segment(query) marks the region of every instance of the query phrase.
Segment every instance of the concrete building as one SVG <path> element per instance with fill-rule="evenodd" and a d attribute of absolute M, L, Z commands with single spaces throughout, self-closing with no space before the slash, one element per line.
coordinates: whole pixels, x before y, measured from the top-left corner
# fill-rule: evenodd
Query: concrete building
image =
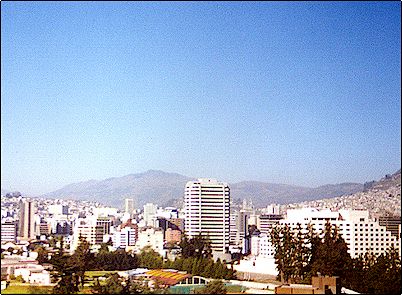
<path fill-rule="evenodd" d="M 219 182 L 216 179 L 202 178 L 197 181 L 187 182 L 185 189 L 184 209 L 186 218 L 185 223 L 185 233 L 191 238 L 200 234 L 209 237 L 213 251 L 223 253 L 227 253 L 229 248 L 230 220 L 229 214 L 230 210 L 230 190 L 227 183 Z"/>
<path fill-rule="evenodd" d="M 352 258 L 362 255 L 369 251 L 375 255 L 379 255 L 385 253 L 391 245 L 400 251 L 401 237 L 397 237 L 387 230 L 386 226 L 381 226 L 378 221 L 369 219 L 369 212 L 365 210 L 346 210 L 332 211 L 328 209 L 320 210 L 313 208 L 302 208 L 300 209 L 291 209 L 287 211 L 287 219 L 280 220 L 280 224 L 287 224 L 291 229 L 296 229 L 300 222 L 302 229 L 307 229 L 307 225 L 311 223 L 315 231 L 321 233 L 325 226 L 327 220 L 334 226 L 338 226 L 339 232 L 347 244 Z"/>
<path fill-rule="evenodd" d="M 109 217 L 102 216 L 98 216 L 96 220 L 96 225 L 101 227 L 102 229 L 102 235 L 109 235 L 110 233 L 112 221 L 111 220 Z"/>
<path fill-rule="evenodd" d="M 35 232 L 35 224 L 34 220 L 35 212 L 35 205 L 33 201 L 25 200 L 21 200 L 19 204 L 20 209 L 19 214 L 19 222 L 18 229 L 19 231 L 18 236 L 19 236 L 21 240 L 26 240 L 33 239 L 36 237 Z"/>
<path fill-rule="evenodd" d="M 320 276 L 318 277 L 312 277 L 312 285 L 294 284 L 288 284 L 275 287 L 275 294 L 341 294 L 342 287 L 341 286 L 341 281 L 339 277 Z"/>
<path fill-rule="evenodd" d="M 96 208 L 90 208 L 93 209 L 93 215 L 96 216 L 101 216 L 105 217 L 112 216 L 117 216 L 118 214 L 118 209 L 113 207 L 100 207 Z"/>
<path fill-rule="evenodd" d="M 266 234 L 261 233 L 260 235 L 251 237 L 251 255 L 256 256 L 258 256 L 264 258 L 274 258 L 275 252 L 275 250 L 271 242 L 270 236 Z"/>
<path fill-rule="evenodd" d="M 161 217 L 167 219 L 178 218 L 178 209 L 174 207 L 168 207 L 164 208 L 159 208 L 156 213 L 157 218 L 158 217 Z"/>
<path fill-rule="evenodd" d="M 270 233 L 272 228 L 274 225 L 279 223 L 282 218 L 283 220 L 283 216 L 278 214 L 265 214 L 259 216 L 257 222 L 257 228 L 261 231 L 259 232 L 268 234 Z"/>
<path fill-rule="evenodd" d="M 16 242 L 17 232 L 17 224 L 15 221 L 11 220 L 9 221 L 2 221 L 1 224 L 1 242 Z"/>
<path fill-rule="evenodd" d="M 114 232 L 113 236 L 112 237 L 113 247 L 116 248 L 125 248 L 129 246 L 135 246 L 137 239 L 138 230 L 129 227 L 125 227 L 118 231 Z"/>
<path fill-rule="evenodd" d="M 232 245 L 236 245 L 240 246 L 242 244 L 243 240 L 247 234 L 248 224 L 248 220 L 253 211 L 245 209 L 241 209 L 239 210 L 233 210 L 231 214 L 230 215 L 230 242 Z"/>
<path fill-rule="evenodd" d="M 144 228 L 138 232 L 138 240 L 136 244 L 137 248 L 139 251 L 145 247 L 149 246 L 154 250 L 163 256 L 164 256 L 164 252 L 163 248 L 164 244 L 163 232 L 161 229 L 149 228 Z"/>
<path fill-rule="evenodd" d="M 131 218 L 125 222 L 121 224 L 118 228 L 118 230 L 113 233 L 112 237 L 113 247 L 118 248 L 122 248 L 133 247 L 135 246 L 137 241 L 138 241 L 138 226 L 135 222 L 134 224 Z"/>
<path fill-rule="evenodd" d="M 37 229 L 36 231 L 38 236 L 49 236 L 51 232 L 51 227 L 49 223 L 42 219 L 39 223 L 36 224 Z"/>
<path fill-rule="evenodd" d="M 45 270 L 43 266 L 38 264 L 38 261 L 28 257 L 16 256 L 12 256 L 1 260 L 1 269 L 2 277 L 5 276 L 8 281 L 11 275 L 17 276 L 21 275 L 25 281 L 32 284 L 45 285 L 50 285 L 50 273 Z"/>
<path fill-rule="evenodd" d="M 171 228 L 167 228 L 167 229 L 165 232 L 165 237 L 166 243 L 179 243 L 181 240 L 181 236 L 182 234 L 180 230 L 175 230 Z"/>
<path fill-rule="evenodd" d="M 72 234 L 72 226 L 70 221 L 66 218 L 52 218 L 48 221 L 50 222 L 51 233 L 53 234 L 66 236 Z"/>
<path fill-rule="evenodd" d="M 280 213 L 280 205 L 276 204 L 271 204 L 261 210 L 262 214 L 271 215 L 271 214 L 275 215 L 279 215 Z"/>
<path fill-rule="evenodd" d="M 143 206 L 144 207 L 143 218 L 145 222 L 145 226 L 154 226 L 154 222 L 155 222 L 157 210 L 157 205 L 150 203 L 148 203 Z"/>
<path fill-rule="evenodd" d="M 124 211 L 125 212 L 130 214 L 131 217 L 134 213 L 134 199 L 130 198 L 126 198 L 125 200 Z"/>
<path fill-rule="evenodd" d="M 57 204 L 53 204 L 48 206 L 48 210 L 49 214 L 56 215 L 68 215 L 69 213 L 69 207 L 65 205 Z"/>
<path fill-rule="evenodd" d="M 100 245 L 103 241 L 103 229 L 101 225 L 97 225 L 95 220 L 90 218 L 84 219 L 78 218 L 74 227 L 73 232 L 73 238 L 71 244 L 71 250 L 73 253 L 79 244 L 79 237 L 81 236 L 85 238 L 91 245 Z"/>
<path fill-rule="evenodd" d="M 395 216 L 382 216 L 378 218 L 379 225 L 384 226 L 386 227 L 387 231 L 390 231 L 393 236 L 398 237 L 399 229 L 400 224 L 401 226 L 401 217 Z"/>

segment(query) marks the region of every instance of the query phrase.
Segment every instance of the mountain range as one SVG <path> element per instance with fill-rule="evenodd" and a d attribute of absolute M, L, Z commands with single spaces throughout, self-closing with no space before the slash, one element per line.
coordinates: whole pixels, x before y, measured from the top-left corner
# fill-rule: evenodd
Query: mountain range
<path fill-rule="evenodd" d="M 145 203 L 152 202 L 162 206 L 180 205 L 182 201 L 186 182 L 196 179 L 175 173 L 169 173 L 157 170 L 149 170 L 143 173 L 131 174 L 120 177 L 109 178 L 104 180 L 92 180 L 70 184 L 52 192 L 39 196 L 47 198 L 63 198 L 68 199 L 97 201 L 103 204 L 121 208 L 125 198 L 134 198 L 137 208 L 143 206 Z M 251 199 L 257 207 L 263 207 L 271 203 L 284 204 L 334 197 L 346 194 L 350 194 L 364 190 L 364 184 L 356 183 L 350 183 L 330 184 L 312 188 L 308 187 L 283 184 L 268 183 L 255 181 L 243 181 L 236 183 L 229 183 L 232 200 L 237 203 L 244 199 Z"/>
<path fill-rule="evenodd" d="M 357 192 L 353 194 L 319 200 L 314 200 L 285 205 L 283 209 L 306 207 L 325 208 L 330 208 L 336 211 L 340 209 L 352 209 L 368 210 L 372 218 L 377 218 L 381 216 L 401 216 L 401 171 L 399 170 L 393 174 L 388 174 L 379 180 L 375 181 L 365 182 L 363 191 Z"/>

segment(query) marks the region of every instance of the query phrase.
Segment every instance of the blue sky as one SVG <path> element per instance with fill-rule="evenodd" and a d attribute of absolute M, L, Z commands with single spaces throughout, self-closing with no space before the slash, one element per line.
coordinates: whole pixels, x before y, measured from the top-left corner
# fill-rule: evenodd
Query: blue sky
<path fill-rule="evenodd" d="M 113 177 L 155 169 L 178 173 L 193 177 L 214 177 L 230 183 L 245 180 L 256 180 L 309 186 L 345 182 L 361 182 L 379 178 L 400 168 L 401 156 L 401 7 L 400 2 L 334 2 L 330 3 L 296 2 L 205 2 L 201 3 L 81 2 L 2 2 L 1 11 L 1 188 L 37 194 L 54 190 L 72 182 Z"/>

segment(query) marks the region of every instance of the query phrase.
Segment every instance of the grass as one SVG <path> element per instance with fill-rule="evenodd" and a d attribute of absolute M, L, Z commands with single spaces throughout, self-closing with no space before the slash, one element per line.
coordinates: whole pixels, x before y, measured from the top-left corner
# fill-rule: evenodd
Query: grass
<path fill-rule="evenodd" d="M 1 291 L 1 294 L 30 294 L 37 293 L 48 294 L 52 294 L 53 290 L 53 286 L 38 286 L 32 285 L 28 283 L 18 283 L 12 280 L 10 284 L 6 289 Z M 91 281 L 93 281 L 95 277 L 100 277 L 109 274 L 117 273 L 119 271 L 86 271 L 85 274 L 87 283 L 91 286 L 86 286 L 80 290 L 78 294 L 91 294 L 91 289 L 92 285 Z"/>
<path fill-rule="evenodd" d="M 30 287 L 35 287 L 35 292 L 40 292 L 43 294 L 52 294 L 53 287 L 49 286 L 35 286 L 28 284 L 22 284 L 14 285 L 11 283 L 6 289 L 1 291 L 1 294 L 30 294 L 32 293 L 30 292 L 34 290 L 33 288 L 31 289 Z"/>
<path fill-rule="evenodd" d="M 228 293 L 232 293 L 236 294 L 241 293 L 241 291 L 248 289 L 248 288 L 242 286 L 236 285 L 226 285 L 226 288 Z"/>

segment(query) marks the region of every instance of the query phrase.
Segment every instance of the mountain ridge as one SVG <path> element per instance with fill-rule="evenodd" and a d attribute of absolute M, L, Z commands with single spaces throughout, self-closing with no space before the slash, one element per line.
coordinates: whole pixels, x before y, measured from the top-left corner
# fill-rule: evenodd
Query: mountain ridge
<path fill-rule="evenodd" d="M 159 170 L 150 170 L 140 173 L 134 173 L 119 177 L 112 177 L 102 180 L 91 180 L 69 184 L 57 190 L 42 195 L 39 197 L 54 198 L 64 198 L 80 200 L 93 200 L 98 201 L 104 204 L 121 208 L 125 198 L 134 198 L 137 207 L 141 206 L 148 202 L 156 203 L 159 205 L 171 205 L 179 203 L 183 196 L 186 182 L 197 179 L 172 172 L 166 172 Z M 255 205 L 261 207 L 273 203 L 283 204 L 343 195 L 352 193 L 363 190 L 363 184 L 347 182 L 336 184 L 328 184 L 312 188 L 301 186 L 250 180 L 251 181 L 242 181 L 235 183 L 229 183 L 231 190 L 231 196 L 233 200 L 251 199 Z"/>

